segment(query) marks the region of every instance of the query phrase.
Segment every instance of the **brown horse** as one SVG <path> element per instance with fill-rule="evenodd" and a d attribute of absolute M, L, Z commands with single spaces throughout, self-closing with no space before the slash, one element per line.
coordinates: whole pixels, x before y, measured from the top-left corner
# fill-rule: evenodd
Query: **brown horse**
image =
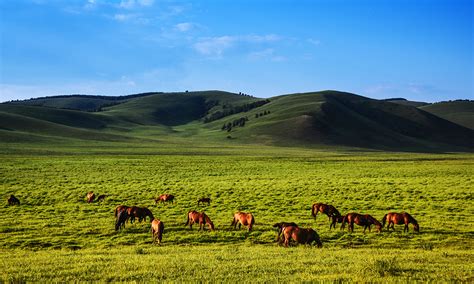
<path fill-rule="evenodd" d="M 125 205 L 124 205 L 121 205 L 117 206 L 114 210 L 114 215 L 116 219 L 118 218 L 118 214 L 123 211 L 128 211 L 126 210 L 130 207 Z"/>
<path fill-rule="evenodd" d="M 133 223 L 135 220 L 135 218 L 138 218 L 139 223 L 140 222 L 144 220 L 146 221 L 146 217 L 149 217 L 151 223 L 154 218 L 154 217 L 152 213 L 148 208 L 144 207 L 141 207 L 133 206 L 126 209 L 130 219 L 130 223 Z"/>
<path fill-rule="evenodd" d="M 9 195 L 11 196 L 7 199 L 8 205 L 12 206 L 13 205 L 20 205 L 20 203 L 19 199 L 14 196 L 15 195 Z"/>
<path fill-rule="evenodd" d="M 95 195 L 93 191 L 91 191 L 87 193 L 86 198 L 86 199 L 88 203 L 92 203 L 94 201 L 95 197 Z"/>
<path fill-rule="evenodd" d="M 279 222 L 281 223 L 276 223 L 272 226 L 275 228 L 278 228 L 278 235 L 276 240 L 278 243 L 282 243 L 284 240 L 281 236 L 284 228 L 290 226 L 298 227 L 298 225 L 296 223 L 292 222 Z"/>
<path fill-rule="evenodd" d="M 393 230 L 395 230 L 394 227 L 395 224 L 400 225 L 404 224 L 405 226 L 403 230 L 408 232 L 409 230 L 408 224 L 413 224 L 414 230 L 414 231 L 419 232 L 419 227 L 418 223 L 410 214 L 405 212 L 399 213 L 397 213 L 391 212 L 383 216 L 382 223 L 382 227 L 384 227 L 386 222 L 388 222 L 387 230 L 388 229 L 390 229 L 390 225 Z"/>
<path fill-rule="evenodd" d="M 99 195 L 97 199 L 97 202 L 100 202 L 105 200 L 106 196 L 105 194 L 101 194 L 103 195 Z"/>
<path fill-rule="evenodd" d="M 175 196 L 170 194 L 161 194 L 158 198 L 154 198 L 155 202 L 155 204 L 166 202 L 169 202 L 174 203 L 174 200 Z"/>
<path fill-rule="evenodd" d="M 210 230 L 214 230 L 214 225 L 210 218 L 203 212 L 199 213 L 199 212 L 193 210 L 188 212 L 187 221 L 185 225 L 185 226 L 189 225 L 191 230 L 194 223 L 199 223 L 199 230 L 203 229 L 207 222 Z"/>
<path fill-rule="evenodd" d="M 367 228 L 368 228 L 370 233 L 371 229 L 371 225 L 375 225 L 377 229 L 378 233 L 382 231 L 382 224 L 372 216 L 367 214 L 365 215 L 360 214 L 356 213 L 349 213 L 344 217 L 342 222 L 341 229 L 344 229 L 345 225 L 345 223 L 348 223 L 348 230 L 352 232 L 353 232 L 354 228 L 354 223 L 360 226 L 364 226 L 364 234 Z"/>
<path fill-rule="evenodd" d="M 200 198 L 198 201 L 198 205 L 199 207 L 200 203 L 208 203 L 206 204 L 210 205 L 211 199 L 209 198 Z"/>
<path fill-rule="evenodd" d="M 312 216 L 316 219 L 318 212 L 320 212 L 327 215 L 329 218 L 330 219 L 334 216 L 341 216 L 340 212 L 333 206 L 331 205 L 320 203 L 316 203 L 312 205 L 312 213 L 311 211 Z"/>
<path fill-rule="evenodd" d="M 115 229 L 117 231 L 119 231 L 121 229 L 125 228 L 125 224 L 129 217 L 127 210 L 122 210 L 118 212 L 116 216 Z"/>
<path fill-rule="evenodd" d="M 248 227 L 248 231 L 251 231 L 255 222 L 254 220 L 254 216 L 250 213 L 240 212 L 238 212 L 234 214 L 233 220 L 231 224 L 232 227 L 233 225 L 235 230 L 238 224 L 239 230 L 241 227 L 241 225 L 247 226 Z"/>
<path fill-rule="evenodd" d="M 313 229 L 309 228 L 306 229 L 293 226 L 288 226 L 283 228 L 284 244 L 287 248 L 289 244 L 291 239 L 292 239 L 297 242 L 295 243 L 303 244 L 307 244 L 309 245 L 315 242 L 319 248 L 322 247 L 322 243 L 318 234 Z"/>
<path fill-rule="evenodd" d="M 336 228 L 336 224 L 338 223 L 342 223 L 345 216 L 332 216 L 331 219 L 332 221 L 330 225 L 330 229 L 334 228 L 334 229 Z"/>
<path fill-rule="evenodd" d="M 164 231 L 164 226 L 163 222 L 158 219 L 153 219 L 152 223 L 151 221 L 151 225 L 152 239 L 153 243 L 156 243 L 160 244 L 162 240 L 162 236 Z"/>

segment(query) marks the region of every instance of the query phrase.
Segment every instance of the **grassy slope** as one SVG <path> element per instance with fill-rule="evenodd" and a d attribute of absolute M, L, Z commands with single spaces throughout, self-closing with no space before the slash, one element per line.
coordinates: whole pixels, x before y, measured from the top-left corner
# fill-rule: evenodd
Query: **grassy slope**
<path fill-rule="evenodd" d="M 474 129 L 474 101 L 469 101 L 465 100 L 463 101 L 458 101 L 442 102 L 420 107 L 422 110 L 426 111 L 450 121 L 471 129 Z"/>
<path fill-rule="evenodd" d="M 19 207 L 0 206 L 0 237 L 0 276 L 3 280 L 60 281 L 180 280 L 249 281 L 359 280 L 363 281 L 452 280 L 472 281 L 473 233 L 470 223 L 474 222 L 472 215 L 472 182 L 474 159 L 471 154 L 402 154 L 375 152 L 318 151 L 293 148 L 262 147 L 252 148 L 247 146 L 198 148 L 193 145 L 152 144 L 146 145 L 123 144 L 115 149 L 104 144 L 57 148 L 55 154 L 44 155 L 40 150 L 48 146 L 35 143 L 39 154 L 31 153 L 29 147 L 2 145 L 0 187 L 3 197 L 13 193 L 23 202 Z M 420 223 L 422 233 L 403 233 L 400 226 L 396 232 L 370 233 L 364 234 L 359 226 L 353 234 L 329 229 L 327 217 L 321 215 L 314 221 L 310 216 L 310 205 L 317 201 L 333 204 L 343 213 L 355 211 L 372 214 L 379 220 L 387 211 L 409 211 Z M 113 229 L 113 207 L 122 203 L 149 207 L 157 217 L 165 222 L 164 244 L 159 248 L 152 245 L 147 223 L 129 224 L 123 232 L 115 233 Z M 303 247 L 284 249 L 273 244 L 276 234 L 271 225 L 282 220 L 298 222 L 302 226 L 316 228 L 323 240 L 325 246 L 321 249 Z M 186 212 L 191 209 L 205 210 L 217 226 L 216 233 L 190 231 L 183 226 Z M 257 218 L 254 232 L 236 231 L 229 229 L 232 213 L 237 210 L 252 211 Z M 150 198 L 164 192 L 176 194 L 177 203 L 155 206 Z M 103 204 L 85 204 L 83 195 L 90 190 L 109 196 Z M 196 200 L 202 196 L 210 196 L 213 200 L 211 206 L 196 206 Z"/>
<path fill-rule="evenodd" d="M 92 113 L 37 107 L 6 105 L 0 105 L 0 111 L 7 113 L 78 128 L 95 129 L 107 134 L 152 139 L 190 139 L 202 142 L 236 144 L 247 143 L 290 146 L 295 145 L 305 146 L 340 145 L 381 149 L 428 150 L 464 150 L 473 148 L 474 132 L 413 107 L 374 100 L 351 94 L 333 91 L 289 95 L 272 98 L 270 103 L 250 111 L 236 114 L 205 124 L 201 120 L 208 114 L 258 100 L 255 98 L 217 91 L 155 94 L 131 99 L 124 103 L 106 108 L 104 112 Z M 246 126 L 234 128 L 230 133 L 221 130 L 222 125 L 242 117 L 249 117 Z M 65 131 L 63 136 L 77 138 L 81 137 Z M 259 114 L 270 110 L 270 114 L 256 118 L 255 114 Z M 28 125 L 23 125 L 22 131 L 27 131 Z M 23 120 L 15 123 L 19 125 L 28 121 Z M 4 123 L 3 128 L 7 130 L 9 126 Z M 61 130 L 54 132 L 60 137 Z M 235 139 L 226 139 L 228 135 Z M 44 134 L 49 136 L 51 131 Z"/>

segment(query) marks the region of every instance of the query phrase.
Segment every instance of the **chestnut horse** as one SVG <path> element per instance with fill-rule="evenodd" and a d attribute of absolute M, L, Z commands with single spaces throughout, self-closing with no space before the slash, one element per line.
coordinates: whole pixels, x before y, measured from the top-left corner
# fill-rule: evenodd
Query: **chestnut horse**
<path fill-rule="evenodd" d="M 367 214 L 365 215 L 360 214 L 356 213 L 349 213 L 344 217 L 342 222 L 341 229 L 344 229 L 346 221 L 349 224 L 348 229 L 349 231 L 353 232 L 354 228 L 354 223 L 360 226 L 364 226 L 364 234 L 366 230 L 368 227 L 370 233 L 371 229 L 371 225 L 375 225 L 377 229 L 378 233 L 382 231 L 382 224 L 372 216 Z"/>
<path fill-rule="evenodd" d="M 144 207 L 141 207 L 133 206 L 126 209 L 130 219 L 130 223 L 132 223 L 136 220 L 134 219 L 137 218 L 140 223 L 143 219 L 144 220 L 146 221 L 146 219 L 147 215 L 150 219 L 150 221 L 151 223 L 154 218 L 154 217 L 152 213 L 148 208 Z"/>
<path fill-rule="evenodd" d="M 240 230 L 241 226 L 242 225 L 246 226 L 248 227 L 248 231 L 251 231 L 253 226 L 255 222 L 254 220 L 254 216 L 250 213 L 240 212 L 238 212 L 234 214 L 233 221 L 232 220 L 231 226 L 235 226 L 234 227 L 235 230 L 238 224 Z"/>
<path fill-rule="evenodd" d="M 387 230 L 388 229 L 390 229 L 390 225 L 393 230 L 395 230 L 394 227 L 395 224 L 400 225 L 404 224 L 405 226 L 403 230 L 408 232 L 409 230 L 408 224 L 413 224 L 414 230 L 414 231 L 419 232 L 419 227 L 418 223 L 410 214 L 405 212 L 399 213 L 397 213 L 391 212 L 383 216 L 382 223 L 382 227 L 384 227 L 386 222 L 388 222 Z"/>
<path fill-rule="evenodd" d="M 295 241 L 300 244 L 307 244 L 309 245 L 315 242 L 319 248 L 322 247 L 322 243 L 318 234 L 313 229 L 309 228 L 301 228 L 293 226 L 288 226 L 283 228 L 284 244 L 287 248 L 292 238 Z"/>
<path fill-rule="evenodd" d="M 94 201 L 95 197 L 95 195 L 93 191 L 91 191 L 87 193 L 86 198 L 88 203 L 92 203 Z"/>
<path fill-rule="evenodd" d="M 200 198 L 198 201 L 198 205 L 199 207 L 200 203 L 208 203 L 206 204 L 210 205 L 211 199 L 209 198 Z"/>
<path fill-rule="evenodd" d="M 175 196 L 170 194 L 161 194 L 158 198 L 154 198 L 155 202 L 155 204 L 166 202 L 169 202 L 174 203 L 174 200 Z"/>
<path fill-rule="evenodd" d="M 8 205 L 12 206 L 13 205 L 20 205 L 20 203 L 19 199 L 18 199 L 13 195 L 9 195 L 11 196 L 7 199 Z"/>
<path fill-rule="evenodd" d="M 151 223 L 152 241 L 153 243 L 157 243 L 160 244 L 162 240 L 162 236 L 164 231 L 164 223 L 158 219 L 153 219 L 153 220 Z"/>
<path fill-rule="evenodd" d="M 125 228 L 125 224 L 127 220 L 129 217 L 127 210 L 122 210 L 118 212 L 116 216 L 115 230 L 118 231 L 121 229 Z"/>
<path fill-rule="evenodd" d="M 312 215 L 316 220 L 316 217 L 319 211 L 320 212 L 326 214 L 329 218 L 330 219 L 334 216 L 341 216 L 340 212 L 333 206 L 331 205 L 320 203 L 316 203 L 312 205 Z"/>
<path fill-rule="evenodd" d="M 194 223 L 199 223 L 199 230 L 203 229 L 207 222 L 210 230 L 214 230 L 214 225 L 210 218 L 203 212 L 199 213 L 199 212 L 193 210 L 188 212 L 187 221 L 185 225 L 185 226 L 189 225 L 191 230 Z"/>
<path fill-rule="evenodd" d="M 298 225 L 296 223 L 292 222 L 279 222 L 281 223 L 276 223 L 272 226 L 275 228 L 278 228 L 278 235 L 276 240 L 278 243 L 282 243 L 284 240 L 281 236 L 284 228 L 290 226 L 298 227 Z"/>

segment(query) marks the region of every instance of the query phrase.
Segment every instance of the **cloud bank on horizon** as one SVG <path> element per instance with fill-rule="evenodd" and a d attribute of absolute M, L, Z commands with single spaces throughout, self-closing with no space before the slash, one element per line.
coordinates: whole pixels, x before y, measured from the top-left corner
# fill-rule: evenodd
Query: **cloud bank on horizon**
<path fill-rule="evenodd" d="M 330 1 L 326 0 L 302 1 L 278 0 L 234 1 L 136 0 L 68 0 L 8 0 L 0 2 L 0 101 L 67 94 L 116 95 L 153 91 L 175 91 L 216 89 L 237 92 L 241 91 L 259 97 L 267 97 L 289 93 L 332 89 L 351 92 L 374 98 L 402 97 L 427 102 L 454 99 L 473 99 L 473 2 L 468 0 L 396 1 L 374 0 Z"/>

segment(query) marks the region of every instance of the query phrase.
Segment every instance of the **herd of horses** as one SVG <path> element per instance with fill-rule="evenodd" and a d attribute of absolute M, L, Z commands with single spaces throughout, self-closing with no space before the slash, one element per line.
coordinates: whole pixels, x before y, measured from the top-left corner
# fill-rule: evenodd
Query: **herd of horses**
<path fill-rule="evenodd" d="M 387 223 L 387 230 L 395 230 L 394 225 L 404 225 L 404 232 L 409 231 L 409 224 L 413 224 L 414 231 L 419 232 L 419 223 L 408 213 L 404 212 L 400 213 L 390 212 L 384 215 L 381 222 L 369 214 L 361 214 L 353 212 L 343 215 L 332 205 L 321 203 L 314 203 L 311 208 L 311 215 L 316 219 L 318 213 L 324 214 L 329 217 L 330 225 L 330 229 L 335 228 L 338 223 L 342 223 L 340 228 L 344 231 L 346 223 L 350 232 L 354 232 L 354 224 L 364 227 L 364 233 L 374 225 L 379 233 Z M 164 230 L 164 223 L 160 220 L 155 218 L 151 210 L 145 207 L 119 205 L 114 209 L 115 221 L 115 230 L 118 231 L 125 227 L 126 222 L 134 223 L 136 221 L 140 222 L 144 221 L 148 218 L 151 224 L 152 239 L 154 243 L 161 243 Z M 317 247 L 322 247 L 322 242 L 317 232 L 310 228 L 300 228 L 295 222 L 281 222 L 273 225 L 273 227 L 278 229 L 277 242 L 287 247 L 289 246 L 291 241 L 301 244 L 309 244 L 316 243 Z M 187 213 L 187 220 L 184 226 L 189 226 L 191 230 L 193 224 L 199 224 L 199 230 L 204 230 L 206 224 L 211 231 L 215 230 L 214 224 L 208 215 L 204 212 L 200 212 L 192 210 Z M 250 232 L 255 224 L 255 219 L 253 214 L 245 212 L 236 212 L 230 225 L 241 230 L 241 226 L 246 226 Z M 175 197 L 170 194 L 163 194 L 154 199 L 156 203 L 173 203 Z M 20 205 L 20 200 L 11 194 L 7 201 L 9 205 Z M 92 191 L 87 193 L 86 200 L 89 204 L 95 201 L 95 194 Z M 210 206 L 211 198 L 200 198 L 198 201 L 198 206 L 206 203 Z M 107 195 L 98 195 L 97 202 L 103 201 Z"/>
<path fill-rule="evenodd" d="M 374 225 L 379 233 L 387 222 L 387 229 L 395 230 L 394 225 L 405 225 L 404 232 L 409 230 L 408 225 L 413 223 L 414 231 L 419 232 L 419 226 L 417 221 L 409 214 L 405 212 L 399 213 L 392 212 L 385 214 L 380 222 L 369 214 L 349 213 L 343 216 L 334 206 L 322 203 L 316 203 L 312 205 L 311 214 L 315 220 L 319 212 L 320 213 L 327 215 L 330 221 L 330 229 L 336 228 L 337 223 L 342 223 L 341 230 L 345 230 L 345 225 L 348 224 L 348 230 L 353 233 L 355 224 L 364 227 L 364 233 Z M 144 207 L 120 205 L 115 208 L 114 213 L 116 220 L 115 227 L 116 232 L 124 228 L 127 221 L 133 223 L 136 219 L 139 222 L 146 221 L 147 217 L 151 223 L 151 230 L 153 243 L 161 243 L 164 230 L 164 223 L 155 217 L 149 209 Z M 300 228 L 295 222 L 281 222 L 273 225 L 273 227 L 278 229 L 277 242 L 287 247 L 293 241 L 299 244 L 305 244 L 310 245 L 314 243 L 319 247 L 322 247 L 321 239 L 317 232 L 311 228 Z M 208 215 L 204 212 L 200 212 L 192 210 L 187 213 L 187 220 L 184 226 L 188 226 L 192 229 L 193 224 L 199 224 L 199 230 L 204 230 L 206 224 L 211 232 L 215 230 L 214 224 Z M 241 229 L 241 226 L 246 226 L 250 232 L 255 224 L 255 219 L 252 213 L 245 212 L 236 212 L 230 225 L 236 229 Z M 155 203 L 168 202 L 173 202 L 175 196 L 168 194 L 163 194 L 154 199 Z M 198 206 L 202 203 L 210 204 L 210 198 L 202 198 L 198 200 Z"/>

